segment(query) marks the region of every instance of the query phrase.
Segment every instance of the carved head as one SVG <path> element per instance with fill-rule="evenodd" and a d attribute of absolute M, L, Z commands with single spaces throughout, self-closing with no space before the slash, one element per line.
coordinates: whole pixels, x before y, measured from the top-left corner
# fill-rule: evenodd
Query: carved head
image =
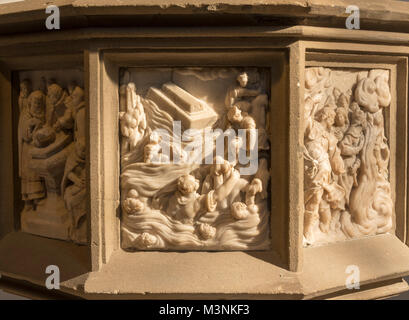
<path fill-rule="evenodd" d="M 45 118 L 45 97 L 42 91 L 38 90 L 36 90 L 29 95 L 29 111 L 32 116 L 39 119 L 44 120 Z"/>
<path fill-rule="evenodd" d="M 317 119 L 320 123 L 325 125 L 327 128 L 331 127 L 334 123 L 336 114 L 332 107 L 331 107 L 328 105 L 327 104 L 324 108 L 319 111 L 317 115 Z"/>
<path fill-rule="evenodd" d="M 246 72 L 244 72 L 240 73 L 237 77 L 237 80 L 241 87 L 243 87 L 243 88 L 247 86 L 248 82 L 248 76 Z"/>
<path fill-rule="evenodd" d="M 254 179 L 253 179 L 249 187 L 249 191 L 254 194 L 258 193 L 263 191 L 262 183 L 260 179 L 256 178 Z"/>
<path fill-rule="evenodd" d="M 242 202 L 234 202 L 231 206 L 231 214 L 235 219 L 239 220 L 247 218 L 248 214 L 249 216 L 249 211 L 246 204 Z"/>
<path fill-rule="evenodd" d="M 199 225 L 199 229 L 198 230 L 201 238 L 205 240 L 208 240 L 214 238 L 216 234 L 216 228 L 215 228 L 210 225 L 206 223 L 203 223 Z"/>
<path fill-rule="evenodd" d="M 158 240 L 157 237 L 146 232 L 143 232 L 141 235 L 140 234 L 136 240 L 136 241 L 139 247 L 144 248 L 148 248 L 156 244 Z"/>
<path fill-rule="evenodd" d="M 189 174 L 188 175 L 184 175 L 180 177 L 179 178 L 177 184 L 178 189 L 182 194 L 187 195 L 197 191 L 200 185 L 198 180 L 193 176 Z"/>
<path fill-rule="evenodd" d="M 29 95 L 32 89 L 31 81 L 28 79 L 24 79 L 20 84 L 20 96 L 23 97 L 27 98 Z"/>
<path fill-rule="evenodd" d="M 342 107 L 338 107 L 335 112 L 336 112 L 335 121 L 335 125 L 339 127 L 340 127 L 344 126 L 347 122 L 348 118 L 348 113 L 347 109 L 346 109 Z"/>
<path fill-rule="evenodd" d="M 63 93 L 63 89 L 58 84 L 54 83 L 48 86 L 47 94 L 47 97 L 50 103 L 52 104 L 56 104 L 61 98 Z"/>
<path fill-rule="evenodd" d="M 123 203 L 123 207 L 126 213 L 130 215 L 139 214 L 144 212 L 145 208 L 145 203 L 140 199 L 139 194 L 136 189 L 130 189 L 127 194 L 126 198 Z"/>

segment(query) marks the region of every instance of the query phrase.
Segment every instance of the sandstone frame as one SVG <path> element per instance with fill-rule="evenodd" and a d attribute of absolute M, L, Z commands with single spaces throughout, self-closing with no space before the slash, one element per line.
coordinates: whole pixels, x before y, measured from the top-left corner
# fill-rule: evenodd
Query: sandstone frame
<path fill-rule="evenodd" d="M 1 235 L 9 233 L 15 226 L 10 214 L 15 206 L 12 193 L 13 175 L 10 169 L 13 165 L 11 114 L 12 98 L 11 71 L 42 67 L 55 68 L 84 65 L 85 88 L 88 94 L 89 112 L 89 214 L 91 240 L 88 247 L 75 247 L 59 241 L 13 233 L 0 240 L 1 263 L 0 273 L 11 278 L 25 280 L 43 287 L 45 266 L 52 264 L 71 265 L 62 284 L 62 292 L 90 298 L 317 298 L 349 297 L 354 298 L 374 298 L 404 291 L 409 287 L 400 278 L 408 274 L 409 250 L 407 209 L 408 189 L 400 185 L 407 180 L 407 142 L 408 66 L 409 48 L 399 44 L 407 44 L 407 35 L 394 35 L 373 31 L 353 31 L 300 26 L 274 30 L 217 28 L 210 30 L 194 30 L 184 39 L 167 30 L 120 30 L 81 34 L 61 34 L 25 36 L 0 40 L 0 58 L 2 65 L 0 84 L 2 106 L 0 110 L 1 130 L 0 150 L 4 156 L 1 161 Z M 235 58 L 228 61 L 229 65 L 253 63 L 254 53 L 263 58 L 254 60 L 268 66 L 272 61 L 262 62 L 270 55 L 282 62 L 283 73 L 278 85 L 272 88 L 271 97 L 277 97 L 276 106 L 284 106 L 273 121 L 278 139 L 272 139 L 272 149 L 282 156 L 283 161 L 271 162 L 277 185 L 274 207 L 282 214 L 272 216 L 274 251 L 265 253 L 221 252 L 212 253 L 202 252 L 177 253 L 173 252 L 127 253 L 119 249 L 119 187 L 119 156 L 117 110 L 117 92 L 118 68 L 125 65 L 173 64 L 186 66 L 222 63 L 215 52 L 236 52 Z M 397 105 L 396 174 L 396 235 L 385 235 L 311 248 L 302 248 L 303 195 L 301 182 L 303 171 L 301 150 L 302 137 L 300 117 L 303 100 L 304 68 L 309 65 L 322 65 L 333 66 L 346 64 L 363 67 L 382 65 L 396 71 Z M 355 292 L 345 291 L 345 267 L 348 263 L 362 266 L 361 291 Z M 72 38 L 78 40 L 71 49 L 62 48 L 56 49 L 55 43 Z M 37 252 L 37 257 L 25 267 L 19 265 L 20 257 Z M 198 268 L 213 276 L 206 280 L 195 272 Z M 40 41 L 43 47 L 33 47 L 22 54 L 21 49 Z M 168 268 L 163 275 L 164 265 L 172 266 L 176 260 L 179 267 Z M 192 264 L 188 269 L 180 269 L 181 265 Z M 12 50 L 6 50 L 6 45 L 15 45 Z M 247 41 L 244 46 L 241 37 L 245 37 Z M 303 40 L 315 38 L 321 41 Z M 74 266 L 72 261 L 81 261 Z"/>

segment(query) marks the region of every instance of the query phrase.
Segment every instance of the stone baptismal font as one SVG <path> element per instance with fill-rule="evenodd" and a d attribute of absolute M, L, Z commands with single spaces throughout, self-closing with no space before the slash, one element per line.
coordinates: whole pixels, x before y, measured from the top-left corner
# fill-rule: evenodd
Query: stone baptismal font
<path fill-rule="evenodd" d="M 409 290 L 409 222 L 408 150 L 409 132 L 409 2 L 372 0 L 350 6 L 344 1 L 233 1 L 218 2 L 138 1 L 37 0 L 0 3 L 0 153 L 0 288 L 32 297 L 65 295 L 90 299 L 381 299 Z M 48 290 L 49 266 L 60 269 L 59 290 Z M 46 11 L 59 9 L 60 23 L 55 15 Z M 57 28 L 49 29 L 51 19 Z"/>

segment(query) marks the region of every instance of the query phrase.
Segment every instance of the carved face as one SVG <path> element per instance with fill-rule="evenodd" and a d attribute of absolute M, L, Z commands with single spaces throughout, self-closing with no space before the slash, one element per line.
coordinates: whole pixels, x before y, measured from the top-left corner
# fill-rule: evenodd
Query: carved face
<path fill-rule="evenodd" d="M 239 81 L 240 86 L 244 88 L 245 87 L 247 86 L 248 82 L 248 77 L 247 73 L 244 73 L 240 74 L 237 78 L 238 83 Z"/>
<path fill-rule="evenodd" d="M 336 112 L 335 121 L 336 126 L 340 127 L 344 126 L 347 122 L 347 115 L 345 109 L 338 108 Z"/>
<path fill-rule="evenodd" d="M 62 92 L 62 88 L 56 84 L 53 84 L 49 86 L 48 90 L 47 97 L 51 104 L 56 104 L 59 100 L 61 98 Z"/>
<path fill-rule="evenodd" d="M 236 202 L 232 204 L 231 209 L 231 213 L 234 218 L 238 220 L 245 219 L 249 214 L 249 212 L 246 205 L 242 202 Z"/>
<path fill-rule="evenodd" d="M 191 175 L 183 175 L 185 176 L 181 176 L 178 180 L 178 189 L 181 193 L 185 195 L 190 194 L 194 192 L 199 188 L 199 184 L 195 177 Z"/>
<path fill-rule="evenodd" d="M 39 91 L 35 91 L 37 92 L 32 93 L 30 101 L 30 112 L 34 117 L 38 118 L 42 118 L 45 116 L 45 112 L 44 99 L 43 94 Z"/>
<path fill-rule="evenodd" d="M 321 110 L 321 111 L 318 117 L 318 121 L 319 121 L 324 124 L 329 128 L 329 127 L 333 126 L 333 125 L 335 121 L 335 112 L 331 107 L 327 106 Z"/>
<path fill-rule="evenodd" d="M 22 83 L 21 81 L 20 88 L 20 95 L 23 97 L 28 97 L 28 96 L 30 92 L 30 86 L 28 82 L 24 81 Z"/>

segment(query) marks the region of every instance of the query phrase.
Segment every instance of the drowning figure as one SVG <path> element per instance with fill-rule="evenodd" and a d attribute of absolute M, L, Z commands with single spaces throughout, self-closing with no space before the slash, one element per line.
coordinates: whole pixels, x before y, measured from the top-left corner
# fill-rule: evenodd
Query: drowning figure
<path fill-rule="evenodd" d="M 165 154 L 162 153 L 162 148 L 160 144 L 161 139 L 159 134 L 157 132 L 153 132 L 150 136 L 150 141 L 144 148 L 144 162 L 147 163 L 168 163 L 169 161 L 169 156 Z"/>
<path fill-rule="evenodd" d="M 234 170 L 228 179 L 220 186 L 217 189 L 211 190 L 207 193 L 200 195 L 197 191 L 200 185 L 198 180 L 190 174 L 181 176 L 177 182 L 177 190 L 174 195 L 170 198 L 167 211 L 169 215 L 186 224 L 193 224 L 195 218 L 206 212 L 211 212 L 216 211 L 217 203 L 224 200 L 229 195 L 237 181 L 240 179 L 240 174 Z"/>

